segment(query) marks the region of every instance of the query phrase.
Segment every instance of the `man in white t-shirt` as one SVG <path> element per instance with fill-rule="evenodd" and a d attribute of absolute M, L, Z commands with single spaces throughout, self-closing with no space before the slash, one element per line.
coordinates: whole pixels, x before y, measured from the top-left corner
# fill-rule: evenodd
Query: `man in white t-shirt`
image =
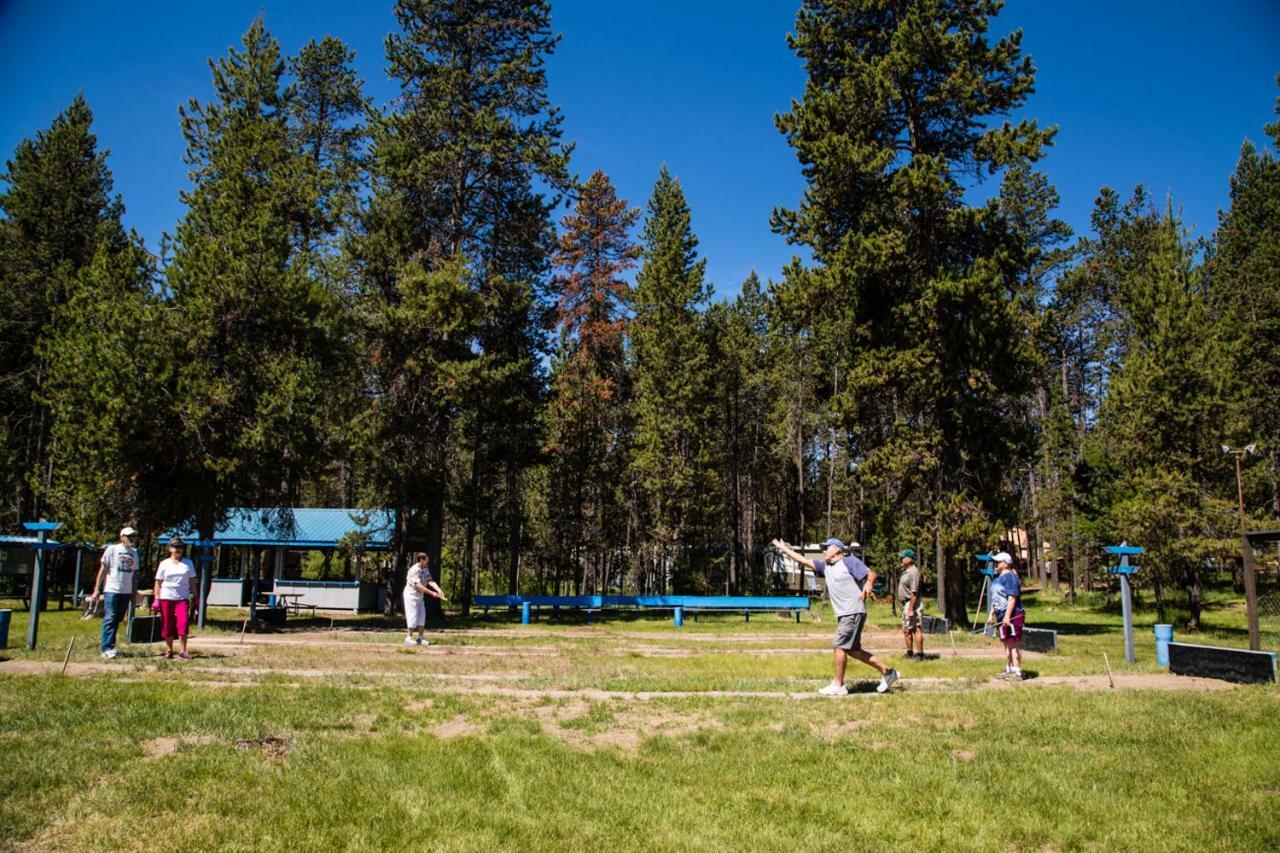
<path fill-rule="evenodd" d="M 99 571 L 95 580 L 91 601 L 101 597 L 103 601 L 103 621 L 101 635 L 101 649 L 103 658 L 110 659 L 116 657 L 116 638 L 118 625 L 127 612 L 129 601 L 135 590 L 139 568 L 138 552 L 135 546 L 137 531 L 129 525 L 120 530 L 120 542 L 107 547 L 102 554 Z"/>

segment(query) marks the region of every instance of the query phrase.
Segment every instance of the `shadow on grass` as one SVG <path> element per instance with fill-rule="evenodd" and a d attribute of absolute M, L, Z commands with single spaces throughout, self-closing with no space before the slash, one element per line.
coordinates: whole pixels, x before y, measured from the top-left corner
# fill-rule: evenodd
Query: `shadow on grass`
<path fill-rule="evenodd" d="M 1072 622 L 1059 622 L 1040 620 L 1033 622 L 1028 621 L 1027 627 L 1056 630 L 1060 636 L 1092 636 L 1123 632 L 1123 626 L 1118 624 L 1095 624 Z"/>

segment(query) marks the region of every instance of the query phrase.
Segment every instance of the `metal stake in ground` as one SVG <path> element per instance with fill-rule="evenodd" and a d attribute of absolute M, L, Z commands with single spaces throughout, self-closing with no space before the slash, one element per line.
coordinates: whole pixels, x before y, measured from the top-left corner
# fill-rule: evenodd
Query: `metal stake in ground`
<path fill-rule="evenodd" d="M 1108 572 L 1120 576 L 1122 600 L 1122 612 L 1125 634 L 1125 653 L 1127 662 L 1131 664 L 1135 662 L 1131 591 L 1129 576 L 1141 568 L 1130 565 L 1129 558 L 1143 553 L 1144 549 L 1139 546 L 1130 546 L 1125 542 L 1118 546 L 1105 546 L 1104 551 L 1120 557 L 1120 565 L 1108 567 Z"/>
<path fill-rule="evenodd" d="M 70 640 L 67 649 L 62 666 L 61 674 L 65 674 L 75 641 L 75 636 L 73 635 Z"/>

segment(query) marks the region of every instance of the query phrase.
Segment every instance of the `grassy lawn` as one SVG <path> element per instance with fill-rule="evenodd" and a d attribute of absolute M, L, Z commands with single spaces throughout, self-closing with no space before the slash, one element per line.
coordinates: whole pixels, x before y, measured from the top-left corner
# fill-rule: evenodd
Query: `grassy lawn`
<path fill-rule="evenodd" d="M 346 616 L 239 642 L 242 615 L 222 610 L 192 642 L 197 659 L 181 664 L 159 661 L 151 646 L 123 646 L 122 658 L 105 665 L 96 654 L 97 625 L 70 611 L 42 613 L 39 649 L 25 652 L 26 613 L 15 611 L 0 682 L 0 848 L 57 849 L 186 847 L 224 849 L 842 849 L 1275 849 L 1280 841 L 1273 814 L 1280 801 L 1280 691 L 1275 688 L 1081 690 L 1064 686 L 989 687 L 1002 662 L 992 641 L 966 634 L 927 638 L 936 660 L 903 662 L 892 613 L 874 609 L 869 646 L 904 673 L 902 691 L 822 700 L 811 693 L 830 677 L 830 611 L 798 623 L 771 616 L 705 616 L 677 632 L 668 619 L 545 620 L 523 628 L 505 616 L 486 622 L 452 618 L 427 649 L 403 648 L 395 622 Z M 1103 606 L 1074 608 L 1033 601 L 1028 622 L 1060 630 L 1060 655 L 1027 657 L 1025 668 L 1043 677 L 1104 673 L 1103 651 L 1118 675 L 1156 675 L 1150 613 L 1137 612 L 1138 663 L 1125 665 L 1118 614 Z M 1241 645 L 1242 624 L 1226 599 L 1205 617 L 1216 629 L 1195 641 Z M 56 673 L 71 637 L 76 636 L 70 677 Z M 872 674 L 851 664 L 855 679 Z"/>

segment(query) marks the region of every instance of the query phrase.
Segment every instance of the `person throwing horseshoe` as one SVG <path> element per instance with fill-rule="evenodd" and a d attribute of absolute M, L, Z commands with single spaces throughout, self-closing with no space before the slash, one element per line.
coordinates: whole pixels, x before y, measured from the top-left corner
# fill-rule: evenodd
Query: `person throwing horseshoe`
<path fill-rule="evenodd" d="M 828 595 L 837 619 L 837 626 L 833 642 L 834 674 L 832 682 L 818 691 L 821 695 L 838 696 L 849 694 L 849 688 L 844 684 L 848 656 L 860 661 L 880 672 L 881 678 L 875 690 L 880 693 L 888 692 L 899 677 L 896 669 L 888 668 L 862 647 L 861 636 L 866 618 L 866 599 L 871 598 L 875 575 L 859 558 L 846 554 L 846 547 L 840 539 L 830 538 L 823 543 L 824 551 L 822 560 L 815 561 L 804 556 L 780 539 L 773 540 L 773 546 L 797 563 L 825 574 Z"/>

